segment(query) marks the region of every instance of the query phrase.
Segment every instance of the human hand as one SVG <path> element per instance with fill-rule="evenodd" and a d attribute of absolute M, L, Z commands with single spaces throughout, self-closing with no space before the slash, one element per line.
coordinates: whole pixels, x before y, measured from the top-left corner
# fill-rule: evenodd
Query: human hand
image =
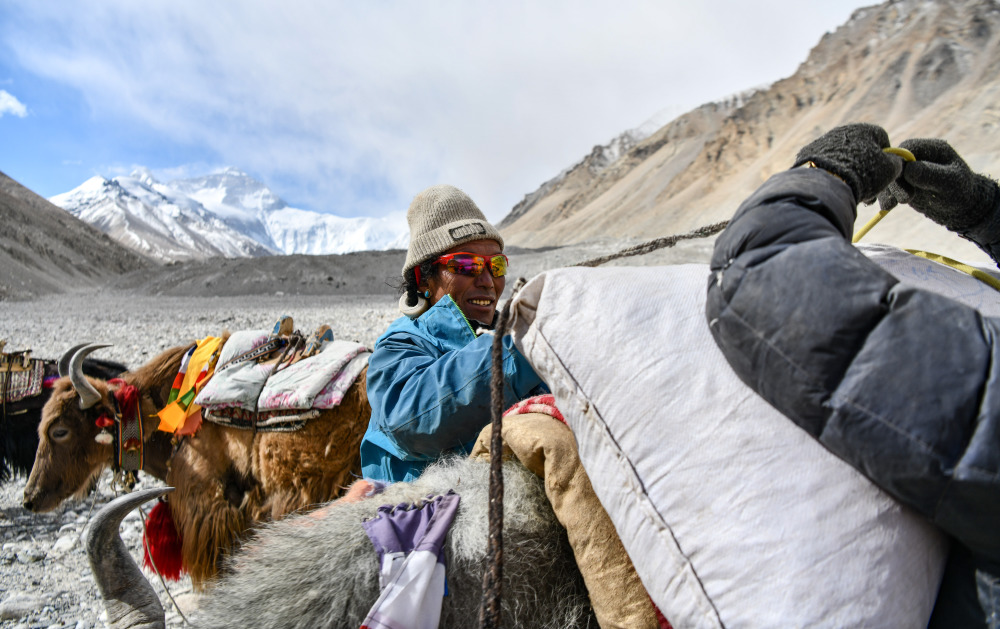
<path fill-rule="evenodd" d="M 935 222 L 952 231 L 960 232 L 969 230 L 984 220 L 997 206 L 998 184 L 985 176 L 974 173 L 959 155 L 946 141 L 937 139 L 914 139 L 903 142 L 900 146 L 912 152 L 917 161 L 905 164 L 901 175 L 880 194 L 878 198 L 882 210 L 888 210 L 900 203 L 906 203 Z"/>
<path fill-rule="evenodd" d="M 888 135 L 880 126 L 864 123 L 854 123 L 835 128 L 805 146 L 796 157 L 795 167 L 809 162 L 839 177 L 849 185 L 859 202 L 872 203 L 878 194 L 898 177 L 902 168 L 903 160 L 899 156 L 885 153 L 881 150 L 890 146 Z"/>

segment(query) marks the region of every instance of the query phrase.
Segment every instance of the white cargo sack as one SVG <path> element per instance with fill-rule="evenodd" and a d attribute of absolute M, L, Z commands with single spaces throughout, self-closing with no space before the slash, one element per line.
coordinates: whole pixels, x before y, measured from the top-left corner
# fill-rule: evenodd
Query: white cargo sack
<path fill-rule="evenodd" d="M 733 373 L 708 332 L 704 311 L 708 272 L 706 264 L 643 268 L 563 269 L 542 273 L 527 284 L 514 301 L 512 332 L 519 348 L 551 389 L 578 442 L 580 456 L 598 496 L 608 512 L 652 599 L 675 627 L 925 627 L 933 607 L 947 551 L 946 538 L 914 512 L 902 506 L 824 448 L 745 386 Z M 977 280 L 932 262 L 887 249 L 874 252 L 873 259 L 914 270 L 907 283 L 949 278 L 931 290 L 998 303 L 996 292 L 982 291 Z"/>

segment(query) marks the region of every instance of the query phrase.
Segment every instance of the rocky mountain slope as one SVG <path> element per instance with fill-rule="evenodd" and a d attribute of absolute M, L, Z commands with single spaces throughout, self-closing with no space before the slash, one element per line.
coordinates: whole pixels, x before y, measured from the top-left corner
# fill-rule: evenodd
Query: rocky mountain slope
<path fill-rule="evenodd" d="M 231 168 L 211 175 L 163 182 L 157 181 L 148 170 L 140 169 L 130 175 L 109 179 L 95 177 L 69 192 L 54 196 L 50 200 L 135 251 L 163 262 L 292 254 L 322 255 L 406 246 L 406 221 L 402 215 L 384 218 L 347 218 L 290 207 L 263 184 L 246 173 Z"/>
<path fill-rule="evenodd" d="M 895 0 L 856 11 L 846 24 L 821 39 L 794 75 L 739 98 L 707 104 L 677 118 L 625 152 L 615 163 L 600 164 L 593 154 L 525 198 L 500 225 L 509 244 L 533 247 L 612 238 L 652 238 L 678 233 L 730 217 L 740 202 L 771 174 L 790 166 L 799 147 L 835 125 L 864 120 L 884 125 L 895 145 L 910 137 L 941 137 L 950 141 L 974 169 L 1000 176 L 1000 5 L 993 0 Z M 911 248 L 924 249 L 979 263 L 990 262 L 979 250 L 905 207 L 892 212 L 866 239 Z M 876 209 L 861 207 L 859 221 L 867 220 Z"/>
<path fill-rule="evenodd" d="M 152 261 L 122 246 L 104 234 L 62 210 L 0 172 L 0 300 L 30 298 L 39 295 L 100 286 L 116 275 L 130 271 L 146 269 L 153 265 Z"/>

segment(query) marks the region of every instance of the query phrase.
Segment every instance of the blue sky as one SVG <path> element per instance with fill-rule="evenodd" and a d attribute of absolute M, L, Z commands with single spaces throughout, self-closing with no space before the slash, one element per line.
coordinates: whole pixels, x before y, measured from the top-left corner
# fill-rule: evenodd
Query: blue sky
<path fill-rule="evenodd" d="M 405 209 L 414 195 L 429 185 L 448 182 L 466 190 L 492 220 L 499 220 L 527 193 L 621 132 L 658 115 L 676 115 L 704 103 L 790 76 L 825 32 L 832 31 L 868 2 L 629 0 L 378 2 L 93 0 L 89 2 L 0 0 L 0 170 L 46 198 L 73 188 L 94 175 L 113 177 L 146 166 L 162 179 L 202 175 L 231 165 L 253 174 L 294 207 L 347 216 L 379 216 Z"/>

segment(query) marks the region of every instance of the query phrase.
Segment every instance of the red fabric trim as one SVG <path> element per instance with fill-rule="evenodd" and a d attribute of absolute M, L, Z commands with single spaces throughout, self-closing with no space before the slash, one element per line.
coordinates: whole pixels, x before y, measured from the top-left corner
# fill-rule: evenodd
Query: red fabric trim
<path fill-rule="evenodd" d="M 503 413 L 503 418 L 511 415 L 515 415 L 531 413 L 540 413 L 548 415 L 566 424 L 565 418 L 555 405 L 554 395 L 550 394 L 544 394 L 528 398 L 516 403 Z"/>

